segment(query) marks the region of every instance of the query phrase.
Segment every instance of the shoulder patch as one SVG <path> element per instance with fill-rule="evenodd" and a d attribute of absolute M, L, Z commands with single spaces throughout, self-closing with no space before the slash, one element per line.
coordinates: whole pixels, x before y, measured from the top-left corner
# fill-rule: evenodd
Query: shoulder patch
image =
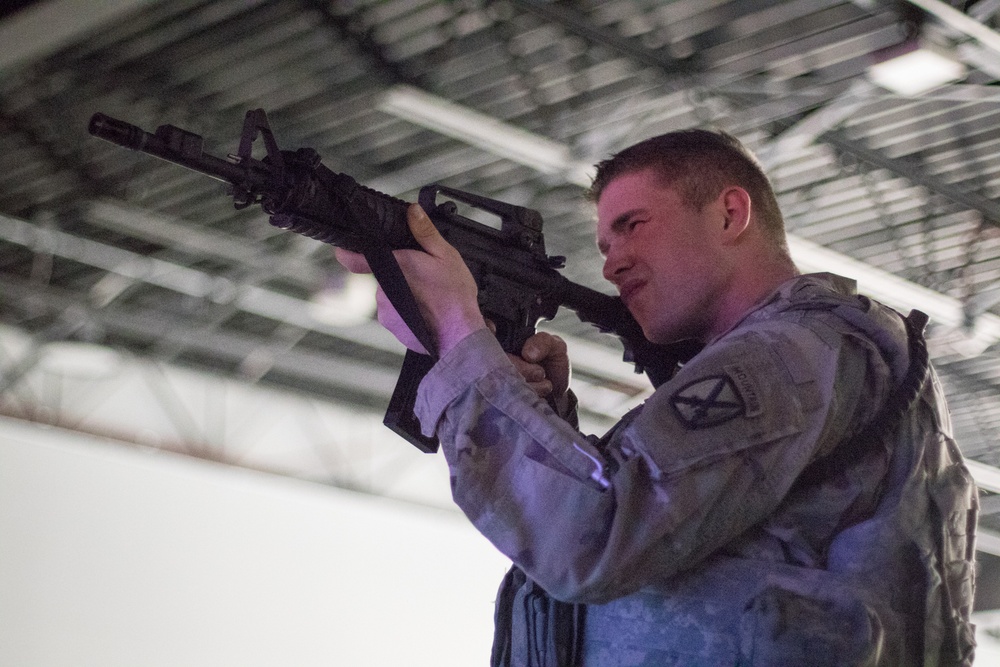
<path fill-rule="evenodd" d="M 675 392 L 669 401 L 681 422 L 689 429 L 698 429 L 712 427 L 745 415 L 746 409 L 743 399 L 728 375 L 717 375 L 707 377 L 688 383 Z"/>

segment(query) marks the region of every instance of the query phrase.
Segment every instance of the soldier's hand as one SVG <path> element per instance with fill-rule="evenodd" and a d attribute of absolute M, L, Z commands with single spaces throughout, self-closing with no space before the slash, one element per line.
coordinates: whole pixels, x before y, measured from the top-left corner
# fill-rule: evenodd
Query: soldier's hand
<path fill-rule="evenodd" d="M 407 209 L 407 219 L 411 233 L 424 250 L 395 250 L 394 254 L 410 288 L 438 346 L 438 354 L 442 356 L 467 335 L 486 326 L 479 310 L 475 281 L 457 250 L 444 239 L 419 205 L 413 204 Z M 377 294 L 378 320 L 406 346 L 420 352 L 425 352 L 380 288 Z M 362 255 L 337 248 L 336 257 L 351 272 L 370 272 L 370 268 Z"/>
<path fill-rule="evenodd" d="M 539 396 L 553 401 L 557 405 L 562 405 L 566 398 L 571 376 L 570 364 L 565 341 L 557 336 L 544 332 L 538 332 L 530 337 L 523 346 L 520 355 L 509 355 L 515 366 L 535 393 Z"/>

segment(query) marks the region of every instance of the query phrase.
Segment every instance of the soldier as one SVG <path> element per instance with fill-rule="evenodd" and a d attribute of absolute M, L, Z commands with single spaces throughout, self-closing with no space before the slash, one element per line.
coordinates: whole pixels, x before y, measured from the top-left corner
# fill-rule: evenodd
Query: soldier
<path fill-rule="evenodd" d="M 479 531 L 514 562 L 497 599 L 494 666 L 821 665 L 969 665 L 972 659 L 973 544 L 977 505 L 975 489 L 951 435 L 948 413 L 921 336 L 926 319 L 914 311 L 908 318 L 856 293 L 853 281 L 829 274 L 800 275 L 788 254 L 782 217 L 770 184 L 756 160 L 736 139 L 723 133 L 693 129 L 648 139 L 599 164 L 591 195 L 597 210 L 597 244 L 604 258 L 604 271 L 651 342 L 696 341 L 705 346 L 601 439 L 583 435 L 573 426 L 566 344 L 553 335 L 537 334 L 526 342 L 520 358 L 504 355 L 477 308 L 475 283 L 458 255 L 416 205 L 409 210 L 409 227 L 425 251 L 395 252 L 439 347 L 440 359 L 420 386 L 416 411 L 426 434 L 437 434 L 450 467 L 454 498 Z M 420 347 L 382 294 L 378 319 L 408 347 Z M 362 257 L 338 249 L 338 259 L 354 272 L 368 270 Z"/>

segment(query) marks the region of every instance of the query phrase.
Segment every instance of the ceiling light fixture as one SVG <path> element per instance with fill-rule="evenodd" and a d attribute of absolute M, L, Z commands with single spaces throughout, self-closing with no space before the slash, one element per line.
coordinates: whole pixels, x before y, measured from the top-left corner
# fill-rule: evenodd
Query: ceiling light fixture
<path fill-rule="evenodd" d="M 591 181 L 590 166 L 574 160 L 568 146 L 521 129 L 492 117 L 408 85 L 398 85 L 390 88 L 384 93 L 378 105 L 379 110 L 450 137 L 547 174 L 564 174 L 571 182 L 589 187 Z"/>
<path fill-rule="evenodd" d="M 954 82 L 964 79 L 968 71 L 965 65 L 941 50 L 933 47 L 916 38 L 876 54 L 877 62 L 868 68 L 868 76 L 871 81 L 895 93 L 906 96 L 915 96 Z"/>

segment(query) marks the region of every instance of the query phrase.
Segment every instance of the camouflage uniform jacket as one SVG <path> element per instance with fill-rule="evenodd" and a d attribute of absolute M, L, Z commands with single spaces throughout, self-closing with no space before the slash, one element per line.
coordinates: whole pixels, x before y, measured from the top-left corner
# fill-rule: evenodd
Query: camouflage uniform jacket
<path fill-rule="evenodd" d="M 601 440 L 582 435 L 534 395 L 487 332 L 470 335 L 435 366 L 421 384 L 416 411 L 426 433 L 437 433 L 450 468 L 454 499 L 478 529 L 525 574 L 524 592 L 510 611 L 512 645 L 505 664 L 557 665 L 536 637 L 552 622 L 532 613 L 531 589 L 576 606 L 582 641 L 570 662 L 585 665 L 908 665 L 970 664 L 973 538 L 977 504 L 974 487 L 950 434 L 949 416 L 932 370 L 915 403 L 882 435 L 836 460 L 834 452 L 864 435 L 909 368 L 906 328 L 898 313 L 854 294 L 854 282 L 824 273 L 790 280 L 691 360 Z"/>

